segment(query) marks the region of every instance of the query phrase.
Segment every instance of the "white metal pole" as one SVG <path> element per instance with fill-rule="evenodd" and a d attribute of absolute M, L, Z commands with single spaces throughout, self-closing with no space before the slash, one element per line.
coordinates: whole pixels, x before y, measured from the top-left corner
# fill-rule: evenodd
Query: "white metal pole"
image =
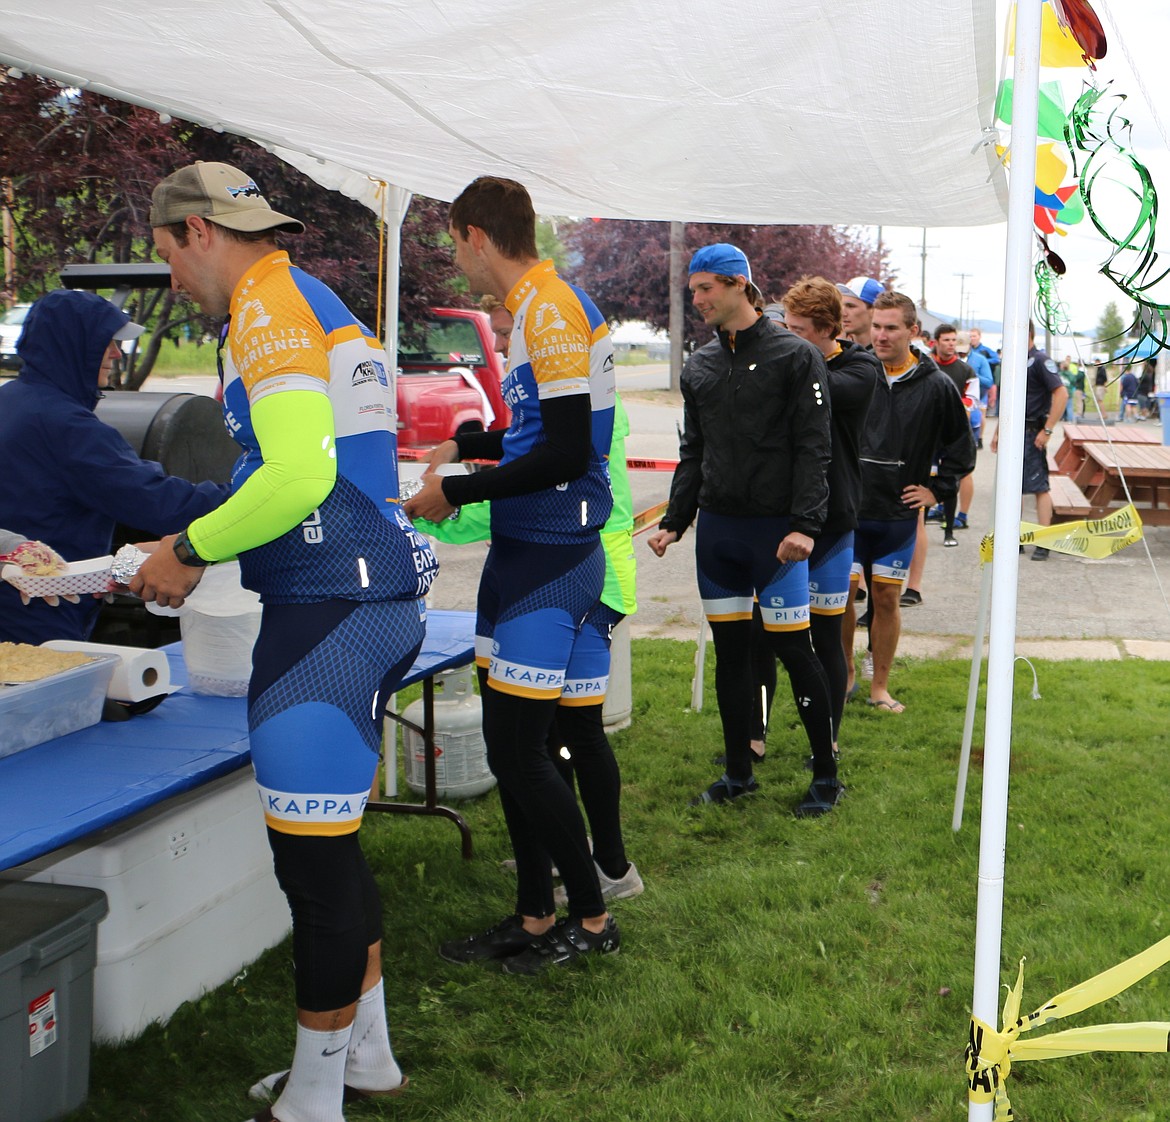
<path fill-rule="evenodd" d="M 1019 0 L 1016 6 L 1014 81 L 1007 250 L 1006 254 L 1004 327 L 996 483 L 995 549 L 988 668 L 987 717 L 985 732 L 973 997 L 973 1014 L 988 1024 L 997 1025 L 1014 673 L 1014 651 L 1019 555 L 1011 546 L 1019 540 L 1027 354 L 1027 324 L 1030 299 L 1042 0 Z M 992 1104 L 969 1104 L 970 1122 L 991 1122 Z"/>
<path fill-rule="evenodd" d="M 384 202 L 385 230 L 385 263 L 383 344 L 385 349 L 390 398 L 394 412 L 393 423 L 397 432 L 397 396 L 399 289 L 401 261 L 401 227 L 412 197 L 410 192 L 393 185 L 386 185 L 387 196 Z M 395 478 L 395 494 L 399 482 Z"/>

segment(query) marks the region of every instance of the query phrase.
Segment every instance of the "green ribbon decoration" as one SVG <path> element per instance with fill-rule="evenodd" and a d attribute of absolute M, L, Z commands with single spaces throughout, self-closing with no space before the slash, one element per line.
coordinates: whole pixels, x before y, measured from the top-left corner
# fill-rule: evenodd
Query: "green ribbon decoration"
<path fill-rule="evenodd" d="M 1170 268 L 1163 267 L 1155 250 L 1158 198 L 1150 172 L 1130 150 L 1131 122 L 1120 113 L 1126 95 L 1109 95 L 1114 104 L 1108 108 L 1102 103 L 1109 85 L 1100 89 L 1089 87 L 1079 97 L 1070 114 L 1064 137 L 1075 162 L 1080 154 L 1084 155 L 1079 177 L 1079 192 L 1094 227 L 1114 248 L 1100 271 L 1138 306 L 1135 321 L 1125 333 L 1114 338 L 1124 339 L 1139 327 L 1163 349 L 1170 345 L 1169 305 L 1161 303 L 1148 294 L 1170 274 Z M 1111 182 L 1118 184 L 1137 201 L 1137 211 L 1127 231 L 1116 234 L 1102 217 L 1102 193 L 1098 189 L 1098 179 L 1106 172 L 1121 173 L 1108 176 Z M 1113 362 L 1133 358 L 1145 338 L 1139 338 L 1114 355 Z"/>
<path fill-rule="evenodd" d="M 1061 335 L 1070 334 L 1070 310 L 1059 294 L 1057 274 L 1044 258 L 1039 258 L 1035 265 L 1034 274 L 1036 283 L 1035 316 L 1053 334 Z"/>

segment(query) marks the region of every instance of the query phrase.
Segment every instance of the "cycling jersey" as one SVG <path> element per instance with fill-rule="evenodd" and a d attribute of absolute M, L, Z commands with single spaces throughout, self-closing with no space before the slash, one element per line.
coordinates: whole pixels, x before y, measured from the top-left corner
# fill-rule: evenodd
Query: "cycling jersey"
<path fill-rule="evenodd" d="M 362 600 L 413 599 L 426 593 L 438 568 L 429 545 L 400 511 L 397 492 L 396 439 L 391 424 L 392 404 L 382 348 L 325 284 L 292 266 L 285 252 L 273 252 L 248 269 L 232 295 L 230 328 L 221 355 L 225 422 L 244 451 L 232 475 L 233 496 L 213 515 L 195 521 L 188 531 L 200 555 L 213 561 L 239 554 L 244 585 L 260 593 L 266 603 L 306 603 L 331 598 Z M 332 467 L 336 479 L 325 498 L 291 529 L 276 495 L 303 482 L 297 474 L 306 457 L 290 457 L 288 464 L 267 463 L 258 434 L 266 412 L 280 409 L 281 424 L 268 426 L 273 446 L 295 438 L 301 450 L 317 449 L 316 476 Z M 320 395 L 329 403 L 326 410 L 305 394 Z"/>

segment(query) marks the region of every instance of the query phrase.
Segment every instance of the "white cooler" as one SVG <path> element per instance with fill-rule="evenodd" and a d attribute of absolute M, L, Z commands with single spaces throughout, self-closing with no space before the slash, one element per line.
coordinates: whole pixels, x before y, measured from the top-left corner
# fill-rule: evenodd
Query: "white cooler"
<path fill-rule="evenodd" d="M 231 979 L 265 950 L 280 942 L 292 927 L 287 902 L 277 885 L 252 769 L 248 766 L 75 844 L 6 872 L 6 876 L 100 888 L 109 900 L 109 914 L 98 928 L 93 1037 L 111 1042 L 135 1036 L 154 1020 L 165 1021 L 182 1004 Z"/>

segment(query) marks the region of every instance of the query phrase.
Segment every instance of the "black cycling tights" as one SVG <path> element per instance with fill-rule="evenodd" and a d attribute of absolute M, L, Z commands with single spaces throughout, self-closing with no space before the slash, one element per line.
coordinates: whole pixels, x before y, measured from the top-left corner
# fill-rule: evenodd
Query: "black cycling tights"
<path fill-rule="evenodd" d="M 752 620 L 710 621 L 716 656 L 716 691 L 723 729 L 728 775 L 732 780 L 744 781 L 752 775 L 750 743 L 753 711 L 759 705 L 757 688 L 752 671 Z M 813 649 L 808 630 L 765 633 L 774 654 L 784 666 L 790 680 L 797 709 L 808 737 L 813 757 L 814 774 L 817 778 L 836 777 L 836 767 L 832 752 L 833 726 L 828 679 Z"/>
<path fill-rule="evenodd" d="M 382 938 L 382 915 L 378 887 L 362 853 L 357 832 L 331 837 L 286 834 L 267 829 L 278 882 L 288 898 L 293 921 L 294 972 L 297 1008 L 314 1013 L 344 1008 L 359 999 L 370 946 Z"/>
<path fill-rule="evenodd" d="M 554 913 L 550 859 L 557 866 L 568 894 L 570 914 L 576 918 L 597 916 L 606 912 L 587 842 L 585 825 L 574 793 L 564 780 L 548 755 L 547 740 L 557 706 L 557 699 L 532 699 L 504 693 L 487 684 L 487 670 L 479 668 L 484 734 L 489 765 L 498 781 L 501 801 L 517 864 L 517 913 L 541 918 Z"/>

